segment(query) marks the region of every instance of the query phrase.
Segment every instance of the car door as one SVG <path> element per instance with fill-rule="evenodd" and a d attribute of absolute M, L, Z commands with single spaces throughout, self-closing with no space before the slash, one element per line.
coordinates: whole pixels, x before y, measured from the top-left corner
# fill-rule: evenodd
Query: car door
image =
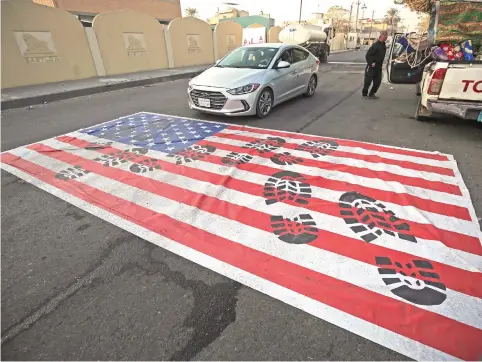
<path fill-rule="evenodd" d="M 272 74 L 272 83 L 274 90 L 275 98 L 275 102 L 278 103 L 290 98 L 296 94 L 297 88 L 298 76 L 298 72 L 297 65 L 294 63 L 293 48 L 288 48 L 282 52 L 275 62 L 271 70 Z M 286 61 L 290 63 L 290 67 L 283 69 L 277 69 L 277 66 L 280 61 Z"/>
<path fill-rule="evenodd" d="M 421 82 L 423 75 L 424 68 L 426 64 L 424 63 L 412 68 L 411 65 L 406 62 L 401 62 L 399 59 L 400 54 L 398 54 L 399 45 L 397 46 L 398 42 L 403 34 L 397 33 L 393 38 L 390 49 L 387 62 L 387 78 L 390 83 L 399 84 L 415 84 Z"/>
<path fill-rule="evenodd" d="M 303 93 L 306 91 L 308 83 L 312 73 L 313 69 L 313 65 L 310 61 L 310 54 L 305 50 L 301 48 L 294 48 L 293 51 L 295 63 L 298 71 L 298 75 L 297 88 L 296 93 Z"/>

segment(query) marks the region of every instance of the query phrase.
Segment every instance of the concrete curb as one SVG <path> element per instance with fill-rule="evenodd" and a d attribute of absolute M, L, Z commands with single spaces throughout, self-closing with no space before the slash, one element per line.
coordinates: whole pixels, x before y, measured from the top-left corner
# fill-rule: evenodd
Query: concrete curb
<path fill-rule="evenodd" d="M 346 52 L 354 51 L 354 49 L 342 49 L 344 50 L 340 50 L 332 51 L 331 50 L 330 55 L 338 54 Z"/>
<path fill-rule="evenodd" d="M 46 94 L 42 94 L 23 98 L 6 100 L 1 102 L 1 109 L 4 110 L 19 108 L 62 100 L 101 93 L 153 84 L 195 77 L 205 70 L 197 70 L 189 72 L 162 76 L 157 77 L 134 80 L 123 82 L 95 86 L 52 93 Z"/>

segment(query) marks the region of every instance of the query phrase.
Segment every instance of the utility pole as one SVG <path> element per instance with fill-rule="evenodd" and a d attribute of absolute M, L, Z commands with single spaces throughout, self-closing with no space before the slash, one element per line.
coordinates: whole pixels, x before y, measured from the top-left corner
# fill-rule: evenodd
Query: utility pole
<path fill-rule="evenodd" d="M 300 7 L 299 18 L 299 22 L 301 25 L 302 10 L 303 0 L 300 0 Z"/>
<path fill-rule="evenodd" d="M 356 22 L 355 23 L 355 33 L 359 34 L 358 33 L 358 22 L 359 12 L 359 8 L 361 1 L 359 0 L 357 2 Z"/>
<path fill-rule="evenodd" d="M 367 7 L 365 3 L 363 3 L 362 9 L 362 13 L 361 24 L 359 33 L 357 33 L 357 37 L 360 38 L 360 33 L 364 32 L 363 31 L 363 22 L 365 9 L 367 9 Z"/>
<path fill-rule="evenodd" d="M 373 10 L 372 13 L 371 23 L 369 36 L 368 40 L 370 43 L 371 37 L 373 26 L 374 18 L 375 10 Z"/>
<path fill-rule="evenodd" d="M 349 23 L 348 28 L 348 33 L 352 32 L 351 31 L 351 23 L 352 15 L 353 7 L 354 3 L 352 2 L 350 9 Z"/>

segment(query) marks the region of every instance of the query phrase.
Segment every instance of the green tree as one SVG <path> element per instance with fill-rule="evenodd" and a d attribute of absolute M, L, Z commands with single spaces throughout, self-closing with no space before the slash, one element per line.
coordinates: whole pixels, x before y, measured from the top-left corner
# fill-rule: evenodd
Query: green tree
<path fill-rule="evenodd" d="M 399 15 L 400 13 L 398 9 L 394 8 L 389 8 L 391 9 L 388 9 L 386 14 L 384 18 L 386 23 L 390 25 L 391 27 L 391 32 L 392 36 L 394 34 L 396 25 L 401 21 L 401 19 Z"/>
<path fill-rule="evenodd" d="M 199 14 L 197 9 L 195 8 L 186 8 L 185 11 L 185 15 L 188 16 L 197 17 Z"/>
<path fill-rule="evenodd" d="M 324 16 L 327 20 L 332 19 L 333 28 L 338 32 L 348 32 L 349 19 L 349 11 L 341 6 L 336 5 L 330 7 L 327 11 Z"/>

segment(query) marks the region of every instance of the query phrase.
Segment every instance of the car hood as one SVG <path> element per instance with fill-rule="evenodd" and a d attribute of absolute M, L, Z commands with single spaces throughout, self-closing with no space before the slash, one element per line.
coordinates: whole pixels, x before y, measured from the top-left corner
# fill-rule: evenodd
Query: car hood
<path fill-rule="evenodd" d="M 191 80 L 191 84 L 194 85 L 225 88 L 230 89 L 246 85 L 254 82 L 264 75 L 266 73 L 266 69 L 229 68 L 212 67 Z"/>

